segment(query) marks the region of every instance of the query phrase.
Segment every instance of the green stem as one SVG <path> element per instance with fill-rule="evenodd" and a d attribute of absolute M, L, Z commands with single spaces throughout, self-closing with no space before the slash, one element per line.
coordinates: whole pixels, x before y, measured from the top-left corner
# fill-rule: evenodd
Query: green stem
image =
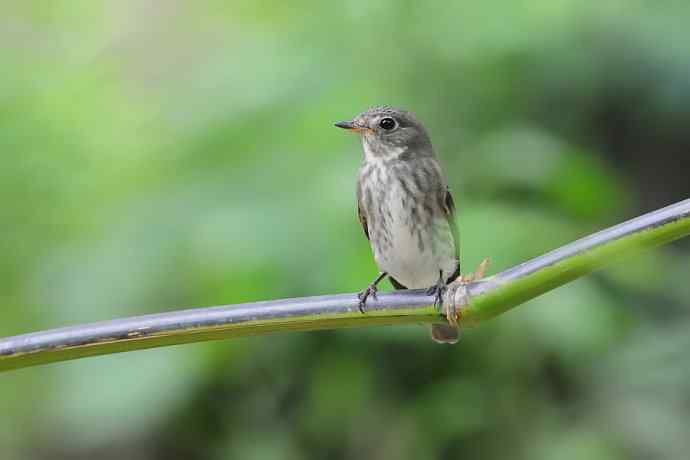
<path fill-rule="evenodd" d="M 645 249 L 665 244 L 690 234 L 690 199 L 675 204 L 639 217 L 589 236 L 491 277 L 469 286 L 468 291 L 471 302 L 462 309 L 462 317 L 469 323 L 476 323 L 490 319 L 516 306 L 609 264 Z"/>

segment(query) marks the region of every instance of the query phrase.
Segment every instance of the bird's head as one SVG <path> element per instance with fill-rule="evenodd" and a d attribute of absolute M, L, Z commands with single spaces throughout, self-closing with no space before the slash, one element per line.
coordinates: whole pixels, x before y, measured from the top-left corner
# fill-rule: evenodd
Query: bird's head
<path fill-rule="evenodd" d="M 386 106 L 372 108 L 358 115 L 349 121 L 343 121 L 335 123 L 336 127 L 345 129 L 361 134 L 365 155 L 366 157 L 386 159 L 385 158 L 406 156 L 415 157 L 432 155 L 432 148 L 430 140 L 425 128 L 413 113 L 407 111 Z"/>

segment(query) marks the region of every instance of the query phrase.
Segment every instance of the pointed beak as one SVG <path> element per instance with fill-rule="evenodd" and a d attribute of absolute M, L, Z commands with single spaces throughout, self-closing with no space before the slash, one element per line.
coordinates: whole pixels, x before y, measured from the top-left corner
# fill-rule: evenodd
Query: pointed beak
<path fill-rule="evenodd" d="M 356 127 L 352 121 L 340 121 L 333 124 L 337 127 L 344 129 L 352 130 L 356 128 Z"/>
<path fill-rule="evenodd" d="M 366 130 L 367 130 L 367 128 L 358 124 L 357 124 L 352 121 L 339 121 L 341 122 L 337 122 L 333 125 L 340 128 L 349 130 L 353 132 L 360 132 Z"/>

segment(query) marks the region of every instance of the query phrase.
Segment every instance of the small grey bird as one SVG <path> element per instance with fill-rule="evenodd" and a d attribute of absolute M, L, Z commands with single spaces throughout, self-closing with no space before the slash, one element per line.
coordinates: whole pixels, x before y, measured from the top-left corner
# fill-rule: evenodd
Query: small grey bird
<path fill-rule="evenodd" d="M 447 284 L 457 278 L 460 273 L 458 232 L 454 214 L 455 206 L 442 168 L 434 153 L 429 136 L 421 122 L 410 112 L 386 106 L 370 108 L 350 121 L 337 122 L 335 126 L 361 134 L 364 153 L 357 184 L 358 215 L 365 234 L 370 242 L 380 274 L 359 296 L 360 310 L 364 313 L 367 297 L 376 296 L 377 284 L 387 276 L 396 289 L 415 288 L 428 288 L 429 294 L 435 294 L 438 303 Z M 432 339 L 442 343 L 456 343 L 459 337 L 458 329 L 454 324 L 432 324 Z"/>

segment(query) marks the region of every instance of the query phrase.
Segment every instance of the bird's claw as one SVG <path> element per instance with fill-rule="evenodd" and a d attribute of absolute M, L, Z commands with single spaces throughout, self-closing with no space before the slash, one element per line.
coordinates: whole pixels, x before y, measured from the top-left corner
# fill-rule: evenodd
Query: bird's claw
<path fill-rule="evenodd" d="M 360 312 L 364 315 L 366 308 L 366 302 L 370 295 L 373 299 L 377 299 L 377 286 L 372 283 L 364 290 L 358 293 L 359 304 L 358 307 Z"/>
<path fill-rule="evenodd" d="M 432 295 L 435 297 L 434 302 L 434 306 L 439 309 L 443 304 L 443 296 L 447 288 L 447 286 L 441 278 L 438 282 L 436 285 L 430 287 L 426 290 L 426 294 L 431 296 Z"/>

